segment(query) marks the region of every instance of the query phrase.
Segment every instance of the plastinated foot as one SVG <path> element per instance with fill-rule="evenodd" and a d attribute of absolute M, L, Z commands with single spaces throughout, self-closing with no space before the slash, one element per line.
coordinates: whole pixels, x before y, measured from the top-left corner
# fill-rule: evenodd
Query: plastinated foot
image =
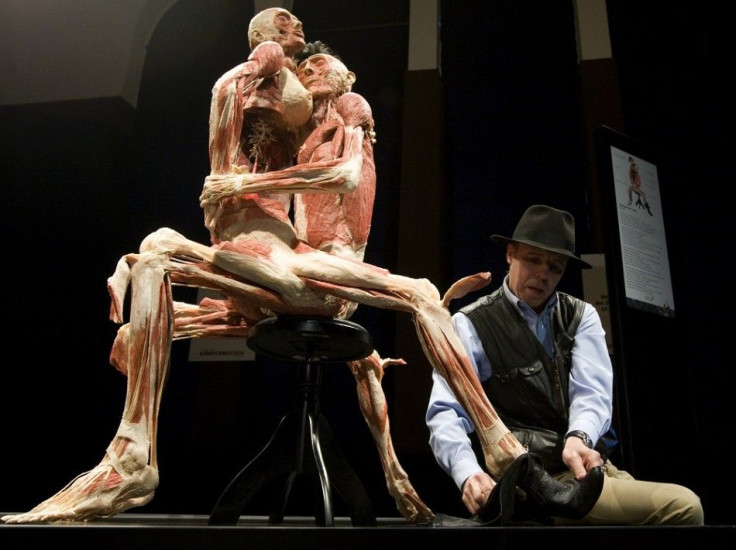
<path fill-rule="evenodd" d="M 10 524 L 35 523 L 63 521 L 83 521 L 103 517 L 108 517 L 128 509 L 146 504 L 152 499 L 159 480 L 158 469 L 148 464 L 149 455 L 147 439 L 136 437 L 139 426 L 124 423 L 118 433 L 126 432 L 139 441 L 118 435 L 109 448 L 103 460 L 93 469 L 78 476 L 61 490 L 26 513 L 15 514 L 3 516 L 0 521 Z M 122 449 L 119 458 L 114 451 L 114 448 Z"/>

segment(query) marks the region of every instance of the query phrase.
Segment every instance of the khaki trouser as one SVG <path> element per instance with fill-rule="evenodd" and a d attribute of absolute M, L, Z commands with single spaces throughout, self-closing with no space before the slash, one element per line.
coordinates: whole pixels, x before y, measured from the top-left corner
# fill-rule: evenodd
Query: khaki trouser
<path fill-rule="evenodd" d="M 557 525 L 656 525 L 660 524 L 681 525 L 704 525 L 704 514 L 699 497 L 691 490 L 681 485 L 637 480 L 626 471 L 618 469 L 607 459 L 604 465 L 605 478 L 601 495 L 589 514 L 579 521 L 560 518 L 554 519 Z M 553 476 L 561 480 L 570 479 L 573 472 L 567 471 Z"/>

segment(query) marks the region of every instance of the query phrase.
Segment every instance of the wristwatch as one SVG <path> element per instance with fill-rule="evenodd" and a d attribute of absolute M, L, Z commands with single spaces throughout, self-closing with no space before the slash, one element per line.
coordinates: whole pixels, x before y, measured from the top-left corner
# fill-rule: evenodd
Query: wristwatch
<path fill-rule="evenodd" d="M 592 440 L 590 438 L 586 433 L 580 430 L 574 430 L 569 432 L 565 435 L 564 439 L 565 443 L 569 437 L 576 437 L 582 440 L 588 448 L 593 448 Z"/>

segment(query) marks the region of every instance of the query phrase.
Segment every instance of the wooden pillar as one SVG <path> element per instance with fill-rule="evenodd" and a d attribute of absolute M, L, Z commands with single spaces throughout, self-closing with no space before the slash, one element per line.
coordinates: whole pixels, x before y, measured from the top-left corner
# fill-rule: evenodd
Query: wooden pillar
<path fill-rule="evenodd" d="M 441 77 L 438 66 L 439 2 L 423 0 L 411 0 L 408 71 L 405 76 L 403 101 L 401 173 L 397 273 L 408 276 L 428 278 L 443 293 L 447 287 L 447 242 L 445 185 L 442 136 L 443 124 L 443 101 Z M 424 420 L 431 384 L 432 367 L 423 354 L 411 317 L 404 314 L 398 314 L 396 328 L 396 349 L 408 365 L 396 368 L 392 425 L 395 446 L 399 452 L 429 452 L 428 433 Z"/>
<path fill-rule="evenodd" d="M 586 165 L 586 189 L 588 194 L 589 216 L 589 224 L 592 235 L 591 243 L 596 253 L 604 251 L 603 223 L 592 132 L 597 126 L 604 125 L 623 131 L 623 118 L 616 65 L 612 55 L 605 0 L 574 0 L 578 53 L 579 104 L 581 109 L 582 143 Z"/>

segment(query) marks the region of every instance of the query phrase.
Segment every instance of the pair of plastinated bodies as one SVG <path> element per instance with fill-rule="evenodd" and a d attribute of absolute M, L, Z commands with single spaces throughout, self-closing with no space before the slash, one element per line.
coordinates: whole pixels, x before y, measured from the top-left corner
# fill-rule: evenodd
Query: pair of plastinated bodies
<path fill-rule="evenodd" d="M 296 66 L 294 57 L 305 45 L 300 21 L 284 9 L 271 8 L 258 14 L 250 23 L 251 54 L 246 62 L 225 73 L 214 86 L 210 114 L 210 172 L 200 198 L 212 244 L 196 243 L 165 227 L 144 238 L 138 253 L 125 255 L 108 281 L 111 298 L 111 320 L 122 324 L 112 348 L 111 363 L 127 376 L 127 393 L 121 423 L 101 462 L 27 513 L 2 517 L 8 523 L 90 519 L 112 515 L 150 501 L 158 484 L 157 435 L 159 409 L 170 360 L 172 340 L 213 336 L 246 336 L 254 323 L 274 314 L 302 314 L 349 318 L 358 303 L 411 313 L 428 361 L 444 376 L 474 422 L 490 473 L 498 475 L 518 456 L 527 452 L 494 412 L 453 329 L 448 301 L 488 285 L 490 273 L 479 273 L 456 282 L 443 297 L 428 280 L 404 277 L 362 262 L 370 228 L 376 180 L 373 156 L 373 118 L 367 101 L 350 90 L 356 77 L 336 57 L 320 52 Z M 404 361 L 382 358 L 375 351 L 368 358 L 348 363 L 357 381 L 359 404 L 378 448 L 389 491 L 403 516 L 410 522 L 429 522 L 434 516 L 412 486 L 395 453 L 391 441 L 386 400 L 381 385 L 384 367 Z M 173 300 L 172 284 L 214 289 L 227 297 L 188 304 Z M 129 286 L 131 293 L 129 322 L 124 321 L 123 303 Z"/>

